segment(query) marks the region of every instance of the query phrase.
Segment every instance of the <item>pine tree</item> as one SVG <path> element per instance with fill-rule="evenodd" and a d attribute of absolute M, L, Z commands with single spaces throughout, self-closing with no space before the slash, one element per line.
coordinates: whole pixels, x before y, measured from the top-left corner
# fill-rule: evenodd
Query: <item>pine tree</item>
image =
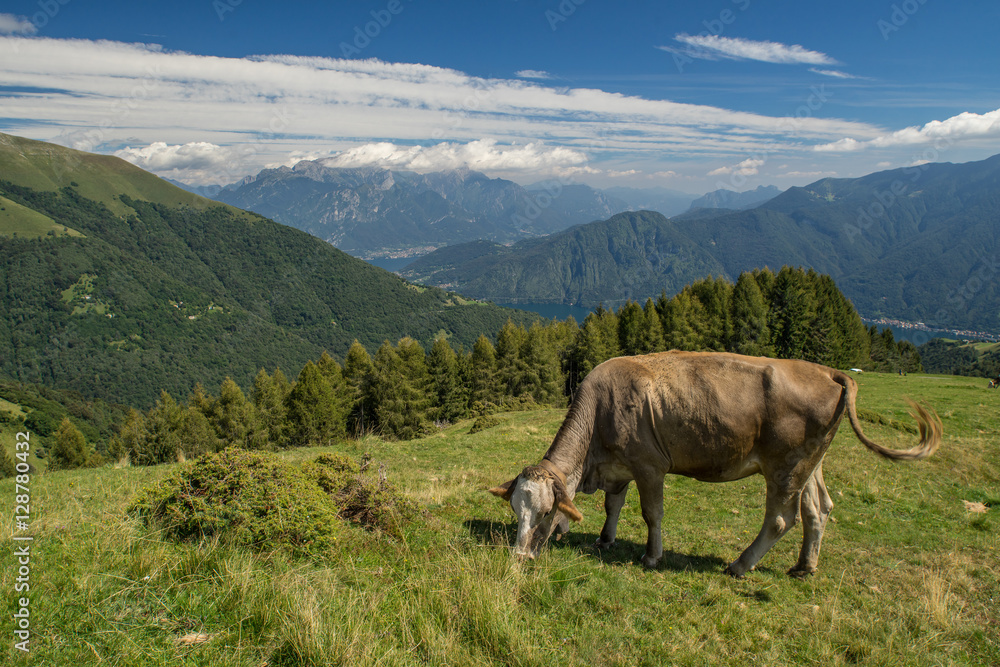
<path fill-rule="evenodd" d="M 458 356 L 451 347 L 446 338 L 442 336 L 436 339 L 427 360 L 429 379 L 429 390 L 433 412 L 432 417 L 438 422 L 453 422 L 465 415 L 468 398 L 466 387 L 462 386 L 459 370 Z"/>
<path fill-rule="evenodd" d="M 289 440 L 289 445 L 295 447 L 319 445 L 324 446 L 340 435 L 335 422 L 335 400 L 329 382 L 314 363 L 310 361 L 303 367 L 286 400 Z"/>
<path fill-rule="evenodd" d="M 239 386 L 231 378 L 226 377 L 221 386 L 219 396 L 214 402 L 211 409 L 210 420 L 215 428 L 219 439 L 228 446 L 235 446 L 245 448 L 266 443 L 266 439 L 262 434 L 263 430 L 258 422 L 254 404 L 248 401 Z"/>
<path fill-rule="evenodd" d="M 512 321 L 508 320 L 497 334 L 496 355 L 496 371 L 501 384 L 503 395 L 511 397 L 517 397 L 530 392 L 526 375 L 528 370 L 524 361 L 521 357 L 521 352 L 527 338 L 527 333 L 522 325 L 514 325 Z"/>
<path fill-rule="evenodd" d="M 559 357 L 550 339 L 550 331 L 535 321 L 528 332 L 519 355 L 523 370 L 520 380 L 521 389 L 524 395 L 529 395 L 538 403 L 549 405 L 562 404 L 562 390 L 564 383 Z"/>
<path fill-rule="evenodd" d="M 403 339 L 398 346 L 403 355 L 386 340 L 378 350 L 373 361 L 374 368 L 370 389 L 375 421 L 378 432 L 385 437 L 401 439 L 413 439 L 423 431 L 424 422 L 425 398 L 418 384 L 420 380 L 420 366 L 423 362 L 415 352 L 413 345 L 420 346 L 410 339 Z"/>
<path fill-rule="evenodd" d="M 639 304 L 629 299 L 617 312 L 617 322 L 619 346 L 622 354 L 630 356 L 642 354 L 647 346 L 644 340 L 645 314 Z"/>
<path fill-rule="evenodd" d="M 67 417 L 63 419 L 55 435 L 55 442 L 50 454 L 50 468 L 54 470 L 63 470 L 79 468 L 88 465 L 88 460 L 93 460 L 93 456 L 82 433 L 77 429 Z"/>
<path fill-rule="evenodd" d="M 728 349 L 737 353 L 755 356 L 774 356 L 770 340 L 770 331 L 768 325 L 768 309 L 758 283 L 750 272 L 745 272 L 740 275 L 734 288 L 731 302 L 733 330 Z"/>
<path fill-rule="evenodd" d="M 500 381 L 497 375 L 497 366 L 495 350 L 493 345 L 485 335 L 481 335 L 474 344 L 469 364 L 470 377 L 469 381 L 471 406 L 474 411 L 481 411 L 497 405 L 501 402 L 501 388 Z"/>
<path fill-rule="evenodd" d="M 255 443 L 254 449 L 267 449 L 272 450 L 287 447 L 287 411 L 286 406 L 287 394 L 290 390 L 287 380 L 280 370 L 276 369 L 274 376 L 269 376 L 265 370 L 261 369 L 255 378 L 252 397 L 260 425 L 260 431 L 266 439 L 266 445 Z"/>
<path fill-rule="evenodd" d="M 142 464 L 137 458 L 137 452 L 143 451 L 148 447 L 147 442 L 150 436 L 145 415 L 131 407 L 125 418 L 110 441 L 108 449 L 109 453 L 117 459 L 126 459 L 131 463 Z"/>
<path fill-rule="evenodd" d="M 348 394 L 348 431 L 356 437 L 372 431 L 375 423 L 373 406 L 370 401 L 371 391 L 370 385 L 374 369 L 372 361 L 366 349 L 356 339 L 351 346 L 345 359 L 344 376 L 346 382 Z"/>

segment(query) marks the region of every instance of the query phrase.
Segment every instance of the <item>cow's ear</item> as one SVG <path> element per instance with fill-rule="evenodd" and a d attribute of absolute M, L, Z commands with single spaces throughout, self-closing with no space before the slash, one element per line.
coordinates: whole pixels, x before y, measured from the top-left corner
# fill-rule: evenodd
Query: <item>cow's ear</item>
<path fill-rule="evenodd" d="M 582 521 L 582 515 L 575 506 L 572 501 L 567 498 L 562 498 L 557 503 L 557 508 L 570 519 L 576 522 Z"/>
<path fill-rule="evenodd" d="M 510 501 L 512 495 L 516 486 L 517 478 L 516 476 L 515 478 L 499 486 L 488 489 L 489 492 L 496 496 L 500 497 L 506 501 Z"/>
<path fill-rule="evenodd" d="M 573 503 L 569 496 L 565 486 L 558 480 L 553 480 L 553 489 L 557 508 L 570 519 L 579 523 L 582 519 L 582 515 Z"/>

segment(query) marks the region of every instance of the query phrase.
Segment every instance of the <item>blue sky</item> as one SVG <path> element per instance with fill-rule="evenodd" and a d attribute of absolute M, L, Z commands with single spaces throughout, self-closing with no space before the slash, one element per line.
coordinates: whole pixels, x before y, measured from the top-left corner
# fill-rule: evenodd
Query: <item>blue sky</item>
<path fill-rule="evenodd" d="M 97 152 L 116 154 L 156 173 L 194 183 L 229 183 L 265 167 L 319 158 L 334 166 L 374 165 L 423 171 L 464 166 L 525 183 L 554 177 L 597 185 L 659 186 L 696 193 L 723 187 L 742 190 L 765 184 L 802 185 L 826 176 L 849 177 L 925 161 L 964 162 L 1000 153 L 1000 50 L 995 46 L 1000 4 L 987 0 L 951 3 L 934 0 L 815 2 L 720 0 L 713 2 L 615 2 L 592 0 L 437 2 L 414 0 L 264 3 L 259 0 L 94 3 L 81 0 L 0 1 L 0 130 Z"/>

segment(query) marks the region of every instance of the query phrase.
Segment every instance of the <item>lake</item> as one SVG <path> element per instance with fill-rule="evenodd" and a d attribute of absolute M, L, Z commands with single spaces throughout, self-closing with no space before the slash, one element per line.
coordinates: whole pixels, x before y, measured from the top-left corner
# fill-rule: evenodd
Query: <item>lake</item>
<path fill-rule="evenodd" d="M 593 308 L 560 304 L 518 303 L 519 304 L 502 303 L 498 303 L 499 306 L 535 312 L 547 318 L 552 319 L 564 320 L 570 316 L 574 317 L 578 324 L 582 322 L 588 314 L 594 310 Z"/>

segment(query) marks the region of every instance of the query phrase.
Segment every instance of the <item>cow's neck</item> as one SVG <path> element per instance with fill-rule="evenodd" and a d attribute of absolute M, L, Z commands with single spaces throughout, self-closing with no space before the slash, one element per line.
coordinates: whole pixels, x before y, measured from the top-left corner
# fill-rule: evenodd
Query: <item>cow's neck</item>
<path fill-rule="evenodd" d="M 543 465 L 548 468 L 555 467 L 564 477 L 564 483 L 571 497 L 575 495 L 578 486 L 583 476 L 587 450 L 583 447 L 566 446 L 563 440 L 561 444 L 557 438 L 543 458 Z"/>

